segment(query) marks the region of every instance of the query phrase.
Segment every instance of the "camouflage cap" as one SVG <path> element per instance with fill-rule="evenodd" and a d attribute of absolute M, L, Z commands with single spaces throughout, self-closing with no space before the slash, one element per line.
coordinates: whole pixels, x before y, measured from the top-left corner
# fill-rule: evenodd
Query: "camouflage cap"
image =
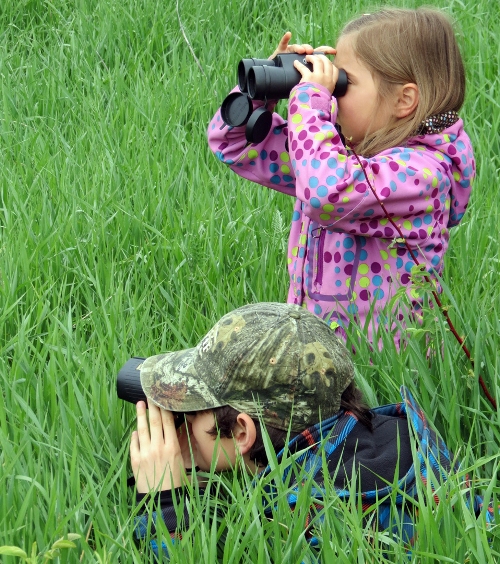
<path fill-rule="evenodd" d="M 258 303 L 239 308 L 225 315 L 208 333 L 195 348 L 150 357 L 145 360 L 140 369 L 141 384 L 147 397 L 160 407 L 177 412 L 198 411 L 228 405 L 253 417 L 261 415 L 265 424 L 287 430 L 292 418 L 292 431 L 300 431 L 335 414 L 339 410 L 341 395 L 354 377 L 354 368 L 347 350 L 327 324 L 306 310 L 296 305 L 276 303 Z"/>

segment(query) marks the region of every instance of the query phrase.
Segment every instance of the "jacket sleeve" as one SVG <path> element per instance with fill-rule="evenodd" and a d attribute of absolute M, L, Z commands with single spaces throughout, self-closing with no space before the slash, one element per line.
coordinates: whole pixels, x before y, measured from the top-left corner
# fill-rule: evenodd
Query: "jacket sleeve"
<path fill-rule="evenodd" d="M 347 151 L 334 125 L 337 117 L 337 102 L 325 87 L 312 83 L 300 83 L 290 93 L 288 118 L 289 132 L 289 151 L 296 182 L 296 197 L 303 202 L 302 209 L 309 218 L 330 229 L 358 235 L 378 237 L 398 237 L 396 233 L 388 222 L 384 212 L 368 185 L 367 177 L 392 218 L 399 223 L 404 236 L 421 241 L 430 236 L 440 218 L 446 223 L 449 212 L 449 203 L 443 195 L 449 191 L 449 181 L 440 171 L 439 161 L 433 157 L 425 146 L 410 148 L 402 147 L 384 151 L 369 159 L 357 156 Z M 407 219 L 416 216 L 421 218 L 415 222 Z"/>
<path fill-rule="evenodd" d="M 268 103 L 268 108 L 272 113 L 272 126 L 266 138 L 260 144 L 252 144 L 247 142 L 245 135 L 246 126 L 232 127 L 225 125 L 219 109 L 211 121 L 208 128 L 208 142 L 210 148 L 220 161 L 227 165 L 241 177 L 288 195 L 295 196 L 295 177 L 290 165 L 290 158 L 285 146 L 288 132 L 286 123 L 280 115 L 273 111 L 276 105 L 276 101 Z M 255 101 L 253 105 L 254 109 L 263 106 L 263 102 Z M 233 92 L 238 91 L 237 87 Z"/>
<path fill-rule="evenodd" d="M 151 548 L 156 556 L 159 556 L 160 550 L 165 557 L 169 556 L 168 545 L 163 539 L 159 545 L 158 538 L 158 529 L 162 532 L 158 524 L 159 517 L 163 522 L 163 527 L 166 528 L 170 536 L 171 543 L 175 543 L 176 539 L 180 538 L 179 527 L 182 526 L 182 529 L 187 529 L 189 525 L 189 516 L 187 507 L 188 497 L 185 488 L 181 487 L 171 491 L 163 491 L 152 497 L 147 494 L 136 494 L 136 503 L 141 505 L 143 512 L 135 517 L 134 532 L 136 539 L 140 541 L 149 538 Z M 181 513 L 183 515 L 179 523 L 178 517 Z"/>

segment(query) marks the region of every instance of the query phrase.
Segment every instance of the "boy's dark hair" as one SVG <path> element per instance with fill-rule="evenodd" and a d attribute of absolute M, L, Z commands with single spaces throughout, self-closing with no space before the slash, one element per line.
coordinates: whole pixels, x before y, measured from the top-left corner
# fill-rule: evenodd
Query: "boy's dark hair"
<path fill-rule="evenodd" d="M 349 411 L 364 425 L 371 431 L 373 414 L 370 409 L 364 402 L 361 392 L 352 381 L 342 394 L 340 410 L 345 412 Z M 220 432 L 220 438 L 228 438 L 232 437 L 232 431 L 235 425 L 239 411 L 229 406 L 222 406 L 213 410 L 215 418 L 215 426 L 207 433 L 216 438 Z M 256 418 L 252 418 L 255 424 L 257 433 L 256 439 L 254 444 L 249 452 L 250 458 L 258 464 L 266 466 L 268 464 L 268 460 L 262 436 L 260 421 Z M 267 433 L 276 452 L 278 452 L 284 448 L 288 441 L 301 433 L 297 432 L 289 432 L 266 425 Z"/>

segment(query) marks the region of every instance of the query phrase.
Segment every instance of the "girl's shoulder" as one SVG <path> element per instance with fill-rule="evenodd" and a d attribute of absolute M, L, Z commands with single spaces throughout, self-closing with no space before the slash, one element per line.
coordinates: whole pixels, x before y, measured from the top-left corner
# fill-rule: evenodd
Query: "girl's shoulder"
<path fill-rule="evenodd" d="M 416 135 L 410 138 L 406 144 L 405 148 L 431 154 L 438 153 L 447 154 L 453 157 L 458 154 L 464 152 L 472 154 L 472 144 L 468 135 L 465 130 L 462 119 L 458 119 L 455 123 L 439 132 L 432 132 Z"/>

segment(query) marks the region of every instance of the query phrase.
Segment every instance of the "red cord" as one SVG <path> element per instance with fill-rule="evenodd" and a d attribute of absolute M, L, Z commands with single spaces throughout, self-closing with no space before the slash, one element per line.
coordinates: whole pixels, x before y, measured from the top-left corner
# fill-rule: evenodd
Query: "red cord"
<path fill-rule="evenodd" d="M 352 153 L 356 158 L 364 173 L 369 187 L 383 211 L 386 217 L 393 227 L 398 233 L 404 242 L 405 246 L 416 265 L 420 266 L 418 259 L 409 245 L 400 228 L 390 216 L 382 200 L 380 199 L 370 181 L 366 170 L 357 153 L 351 148 Z M 443 314 L 452 333 L 456 338 L 462 349 L 474 368 L 474 362 L 463 338 L 460 337 L 453 324 L 446 309 L 443 305 L 436 291 L 432 290 L 432 294 L 440 310 Z M 479 382 L 484 393 L 496 411 L 497 405 L 495 400 L 489 391 L 481 375 L 479 375 Z M 427 283 L 432 284 L 428 274 L 424 274 L 424 279 Z"/>

